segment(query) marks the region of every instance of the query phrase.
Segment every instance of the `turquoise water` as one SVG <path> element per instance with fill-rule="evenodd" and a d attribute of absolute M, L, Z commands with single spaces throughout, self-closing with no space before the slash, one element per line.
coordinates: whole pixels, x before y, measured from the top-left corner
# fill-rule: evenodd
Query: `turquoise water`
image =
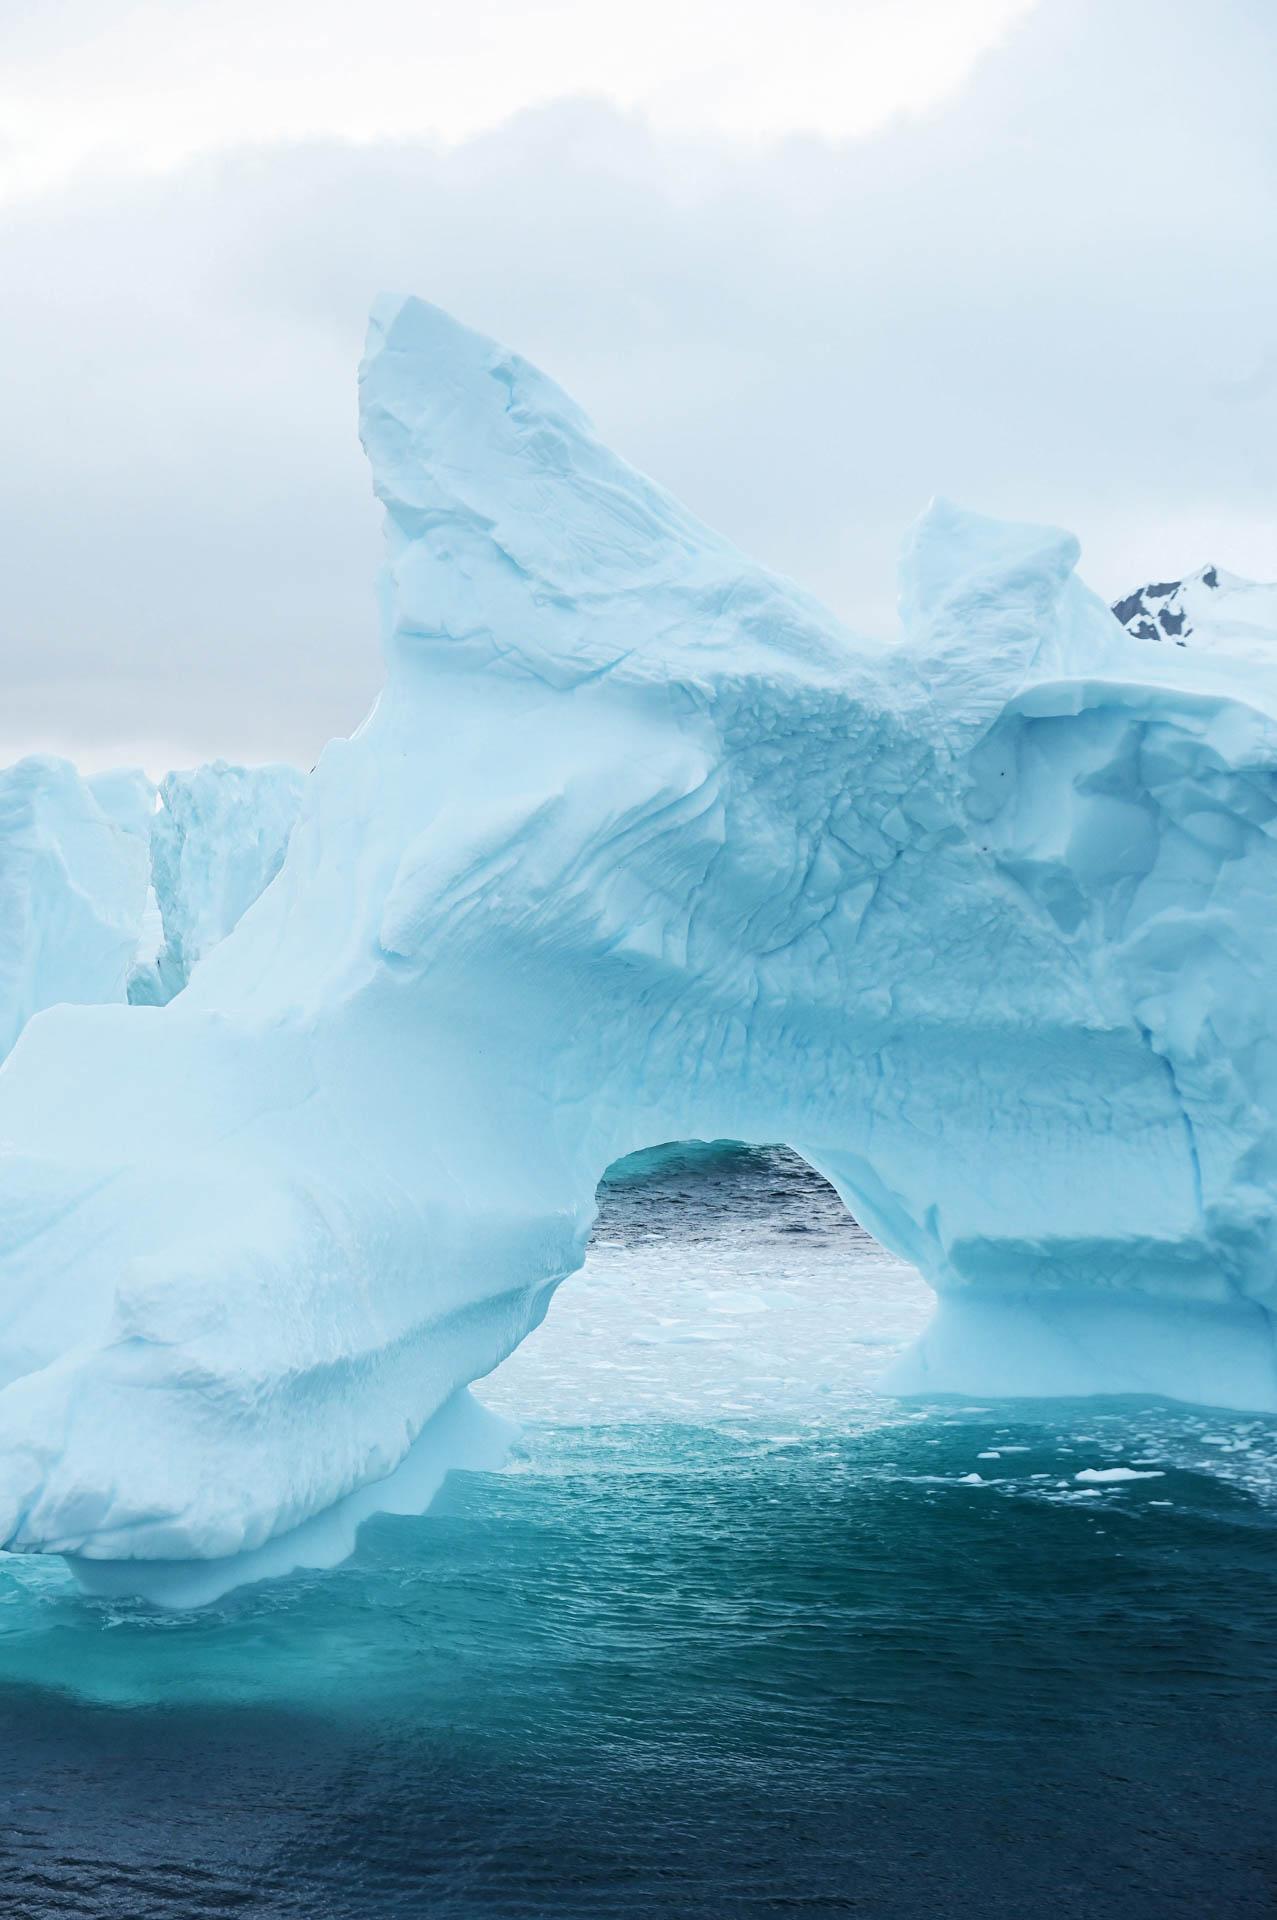
<path fill-rule="evenodd" d="M 804 1167 L 781 1153 L 732 1151 L 639 1170 L 610 1189 L 587 1272 L 563 1291 L 545 1328 L 482 1390 L 493 1406 L 523 1414 L 524 1439 L 507 1472 L 455 1475 L 426 1519 L 375 1519 L 345 1568 L 242 1591 L 203 1613 L 175 1615 L 84 1597 L 56 1565 L 0 1560 L 0 1914 L 95 1916 L 510 1916 L 1039 1916 L 1271 1915 L 1277 1896 L 1277 1423 L 1151 1404 L 897 1405 L 874 1393 L 876 1373 L 926 1308 L 919 1282 L 866 1240 Z"/>

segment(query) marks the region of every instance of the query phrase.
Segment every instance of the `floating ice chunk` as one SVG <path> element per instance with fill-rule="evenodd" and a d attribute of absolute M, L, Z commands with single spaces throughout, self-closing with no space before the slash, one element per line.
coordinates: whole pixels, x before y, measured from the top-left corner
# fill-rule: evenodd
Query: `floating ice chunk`
<path fill-rule="evenodd" d="M 1073 1476 L 1077 1482 L 1112 1483 L 1165 1477 L 1163 1470 L 1141 1470 L 1123 1466 L 1115 1466 L 1108 1468 L 1089 1468 L 1081 1470 Z"/>

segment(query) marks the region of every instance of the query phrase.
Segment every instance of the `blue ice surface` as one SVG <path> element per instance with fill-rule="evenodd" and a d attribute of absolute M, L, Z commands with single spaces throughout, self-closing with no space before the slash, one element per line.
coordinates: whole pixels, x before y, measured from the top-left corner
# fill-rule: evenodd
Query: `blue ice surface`
<path fill-rule="evenodd" d="M 285 765 L 235 766 L 219 760 L 190 769 L 169 771 L 161 780 L 150 835 L 151 882 L 162 934 L 154 956 L 137 968 L 129 986 L 129 999 L 142 1004 L 162 1004 L 186 985 L 197 962 L 233 930 L 281 868 L 300 807 L 304 778 L 298 769 Z"/>
<path fill-rule="evenodd" d="M 300 804 L 303 775 L 281 764 L 240 768 L 221 761 L 166 774 L 157 788 L 140 768 L 119 768 L 84 777 L 64 758 L 34 754 L 0 771 L 0 1060 L 7 1054 L 31 1017 L 53 1006 L 164 1002 L 185 985 L 198 959 L 229 934 L 280 869 Z"/>
<path fill-rule="evenodd" d="M 58 1006 L 28 1022 L 0 1077 L 0 1540 L 13 1551 L 65 1556 L 100 1584 L 151 1590 L 188 1562 L 203 1588 L 350 1542 L 339 1516 L 385 1489 L 441 1415 L 571 1299 L 605 1167 L 670 1140 L 787 1141 L 830 1182 L 881 1247 L 934 1290 L 940 1305 L 885 1384 L 923 1395 L 1159 1395 L 1259 1412 L 1277 1410 L 1277 999 L 1277 659 L 1231 645 L 1170 651 L 1136 639 L 1080 581 L 1073 537 L 932 503 L 905 543 L 899 637 L 867 641 L 790 582 L 753 563 L 600 443 L 575 403 L 527 362 L 418 300 L 377 307 L 361 372 L 361 431 L 385 517 L 385 691 L 354 737 L 332 743 L 307 782 L 280 870 L 166 1005 Z"/>
<path fill-rule="evenodd" d="M 152 789 L 143 775 L 126 771 L 84 780 L 67 761 L 50 755 L 35 755 L 0 770 L 0 1060 L 7 1054 L 30 1018 L 62 1002 L 89 1004 L 123 1000 L 141 931 L 147 899 Z"/>

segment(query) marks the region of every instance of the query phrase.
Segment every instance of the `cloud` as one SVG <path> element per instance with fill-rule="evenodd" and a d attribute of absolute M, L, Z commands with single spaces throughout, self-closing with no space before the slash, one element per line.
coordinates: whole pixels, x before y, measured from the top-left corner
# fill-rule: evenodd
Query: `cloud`
<path fill-rule="evenodd" d="M 1277 142 L 1267 98 L 1275 32 L 1266 4 L 1047 0 L 943 107 L 856 142 L 798 138 L 759 146 L 673 136 L 605 104 L 578 101 L 534 111 L 449 150 L 406 141 L 358 148 L 330 141 L 221 154 L 151 181 L 97 178 L 0 215 L 0 352 L 13 375 L 0 488 L 1 663 L 9 691 L 0 749 L 58 745 L 87 759 L 312 756 L 327 735 L 356 724 L 379 680 L 371 584 L 378 534 L 354 427 L 354 370 L 369 299 L 383 285 L 421 292 L 536 358 L 586 405 L 607 437 L 745 547 L 822 593 L 853 625 L 890 629 L 896 551 L 905 525 L 937 489 L 987 511 L 1068 523 L 1083 536 L 1085 574 L 1106 592 L 1213 560 L 1236 571 L 1276 575 L 1277 264 L 1266 238 L 1277 191 Z"/>
<path fill-rule="evenodd" d="M 470 1 L 464 6 L 415 0 L 254 0 L 42 0 L 0 0 L 6 59 L 0 74 L 0 121 L 13 130 L 13 150 L 0 168 L 0 186 L 56 180 L 89 156 L 126 155 L 152 169 L 228 146 L 310 138 L 467 138 L 528 107 L 578 95 L 599 95 L 666 128 L 758 138 L 800 130 L 840 137 L 871 131 L 901 112 L 922 110 L 957 87 L 982 52 L 1038 0 L 786 0 L 630 0 Z"/>

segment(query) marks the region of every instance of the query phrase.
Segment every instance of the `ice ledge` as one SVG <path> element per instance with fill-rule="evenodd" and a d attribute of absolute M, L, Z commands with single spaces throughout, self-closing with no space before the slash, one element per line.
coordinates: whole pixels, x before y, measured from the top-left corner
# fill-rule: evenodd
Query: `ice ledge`
<path fill-rule="evenodd" d="M 880 1384 L 885 1392 L 908 1396 L 956 1393 L 986 1397 L 1048 1398 L 1102 1395 L 1152 1397 L 1253 1412 L 1277 1413 L 1277 1329 L 1273 1314 L 1258 1302 L 1212 1304 L 1090 1294 L 984 1295 L 957 1289 L 941 1296 L 926 1331 L 890 1368 Z"/>
<path fill-rule="evenodd" d="M 111 1559 L 71 1553 L 63 1556 L 84 1590 L 99 1597 L 137 1597 L 172 1610 L 202 1607 L 243 1586 L 297 1572 L 335 1567 L 352 1554 L 362 1522 L 378 1514 L 421 1515 L 428 1511 L 449 1472 L 494 1470 L 504 1464 L 517 1429 L 480 1405 L 465 1388 L 448 1400 L 428 1422 L 396 1469 L 384 1479 L 371 1482 L 299 1526 L 277 1536 L 255 1550 L 218 1558 L 197 1560 Z"/>

